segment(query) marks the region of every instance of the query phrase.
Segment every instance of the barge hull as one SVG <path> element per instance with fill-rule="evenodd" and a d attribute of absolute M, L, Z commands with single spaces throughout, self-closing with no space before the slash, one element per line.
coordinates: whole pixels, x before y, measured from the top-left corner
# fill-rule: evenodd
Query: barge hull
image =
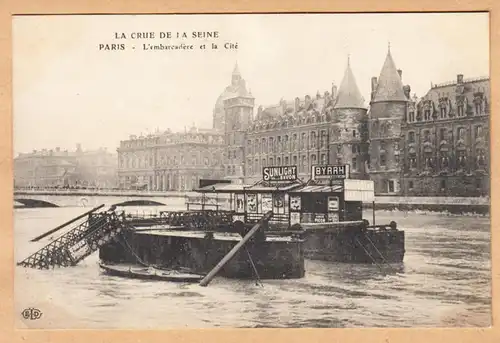
<path fill-rule="evenodd" d="M 99 258 L 104 263 L 140 263 L 168 268 L 184 267 L 192 270 L 196 273 L 202 274 L 207 273 L 216 266 L 219 261 L 237 244 L 238 240 L 214 239 L 208 235 L 200 237 L 188 237 L 181 235 L 165 235 L 140 232 L 128 231 L 115 241 L 102 247 L 99 251 Z M 249 253 L 261 279 L 286 279 L 301 278 L 305 276 L 303 240 L 289 240 L 271 241 L 267 240 L 263 242 L 251 241 L 246 244 L 246 249 L 241 249 L 221 271 L 219 275 L 229 278 L 248 279 L 254 279 L 256 276 L 248 255 Z"/>
<path fill-rule="evenodd" d="M 404 231 L 396 230 L 379 231 L 365 230 L 339 230 L 337 231 L 318 231 L 306 233 L 304 248 L 304 255 L 307 259 L 349 263 L 398 263 L 403 262 L 405 251 L 405 235 Z"/>

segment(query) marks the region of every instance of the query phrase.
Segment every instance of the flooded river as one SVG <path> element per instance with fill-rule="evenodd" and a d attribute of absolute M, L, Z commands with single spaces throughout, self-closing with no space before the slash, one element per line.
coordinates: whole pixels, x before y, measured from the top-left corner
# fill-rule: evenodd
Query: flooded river
<path fill-rule="evenodd" d="M 104 275 L 99 269 L 97 252 L 77 266 L 43 271 L 15 267 L 15 293 L 19 327 L 63 329 L 67 328 L 132 329 L 227 327 L 432 327 L 489 326 L 491 322 L 490 253 L 490 221 L 488 217 L 379 211 L 376 217 L 377 223 L 387 223 L 394 219 L 406 233 L 406 255 L 402 265 L 386 265 L 381 269 L 375 265 L 356 265 L 306 260 L 306 277 L 298 280 L 263 280 L 263 286 L 257 286 L 254 282 L 216 278 L 208 287 L 153 281 L 132 280 Z M 89 209 L 80 207 L 39 209 L 15 209 L 15 260 L 20 261 L 48 242 L 29 243 L 30 239 Z M 22 320 L 20 314 L 24 308 L 38 308 L 43 314 L 39 320 L 29 322 Z M 372 212 L 367 210 L 364 217 L 371 220 Z M 170 208 L 174 208 L 182 204 L 172 203 Z"/>

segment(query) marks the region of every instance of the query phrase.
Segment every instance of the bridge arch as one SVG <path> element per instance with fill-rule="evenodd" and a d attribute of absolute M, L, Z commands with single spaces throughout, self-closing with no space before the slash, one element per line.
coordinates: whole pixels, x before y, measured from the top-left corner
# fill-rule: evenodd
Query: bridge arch
<path fill-rule="evenodd" d="M 24 208 L 50 208 L 59 207 L 59 206 L 51 202 L 35 199 L 21 198 L 17 198 L 15 199 L 14 200 L 14 205 L 15 207 Z M 16 206 L 16 202 L 25 206 Z"/>
<path fill-rule="evenodd" d="M 129 200 L 131 201 L 127 201 L 119 203 L 112 205 L 117 207 L 120 206 L 165 206 L 166 204 L 160 202 L 149 200 Z"/>

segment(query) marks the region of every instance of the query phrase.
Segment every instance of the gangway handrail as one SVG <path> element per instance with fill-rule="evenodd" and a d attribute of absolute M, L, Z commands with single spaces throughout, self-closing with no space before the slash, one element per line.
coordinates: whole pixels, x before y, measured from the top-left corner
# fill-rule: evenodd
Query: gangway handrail
<path fill-rule="evenodd" d="M 106 205 L 103 204 L 101 205 L 96 207 L 60 225 L 55 228 L 48 231 L 43 234 L 36 237 L 31 240 L 31 242 L 36 242 L 56 232 L 65 227 L 90 214 L 100 209 Z"/>

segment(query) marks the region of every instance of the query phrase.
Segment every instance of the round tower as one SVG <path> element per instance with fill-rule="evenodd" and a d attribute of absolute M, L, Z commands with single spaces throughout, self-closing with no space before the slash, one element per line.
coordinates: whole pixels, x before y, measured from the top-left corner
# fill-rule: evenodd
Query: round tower
<path fill-rule="evenodd" d="M 330 145 L 330 162 L 333 164 L 350 164 L 351 178 L 362 179 L 367 178 L 365 167 L 365 163 L 367 158 L 368 149 L 367 138 L 368 140 L 367 127 L 367 110 L 364 99 L 361 94 L 358 87 L 350 65 L 349 57 L 347 66 L 340 86 L 337 95 L 335 104 L 333 110 Z"/>
<path fill-rule="evenodd" d="M 396 68 L 389 47 L 379 78 L 372 78 L 372 87 L 369 118 L 369 162 L 368 166 L 369 170 L 370 178 L 374 181 L 376 194 L 395 194 L 399 193 L 401 172 L 400 161 L 400 147 L 401 125 L 406 115 L 408 100 L 405 93 L 402 81 L 402 72 Z"/>

